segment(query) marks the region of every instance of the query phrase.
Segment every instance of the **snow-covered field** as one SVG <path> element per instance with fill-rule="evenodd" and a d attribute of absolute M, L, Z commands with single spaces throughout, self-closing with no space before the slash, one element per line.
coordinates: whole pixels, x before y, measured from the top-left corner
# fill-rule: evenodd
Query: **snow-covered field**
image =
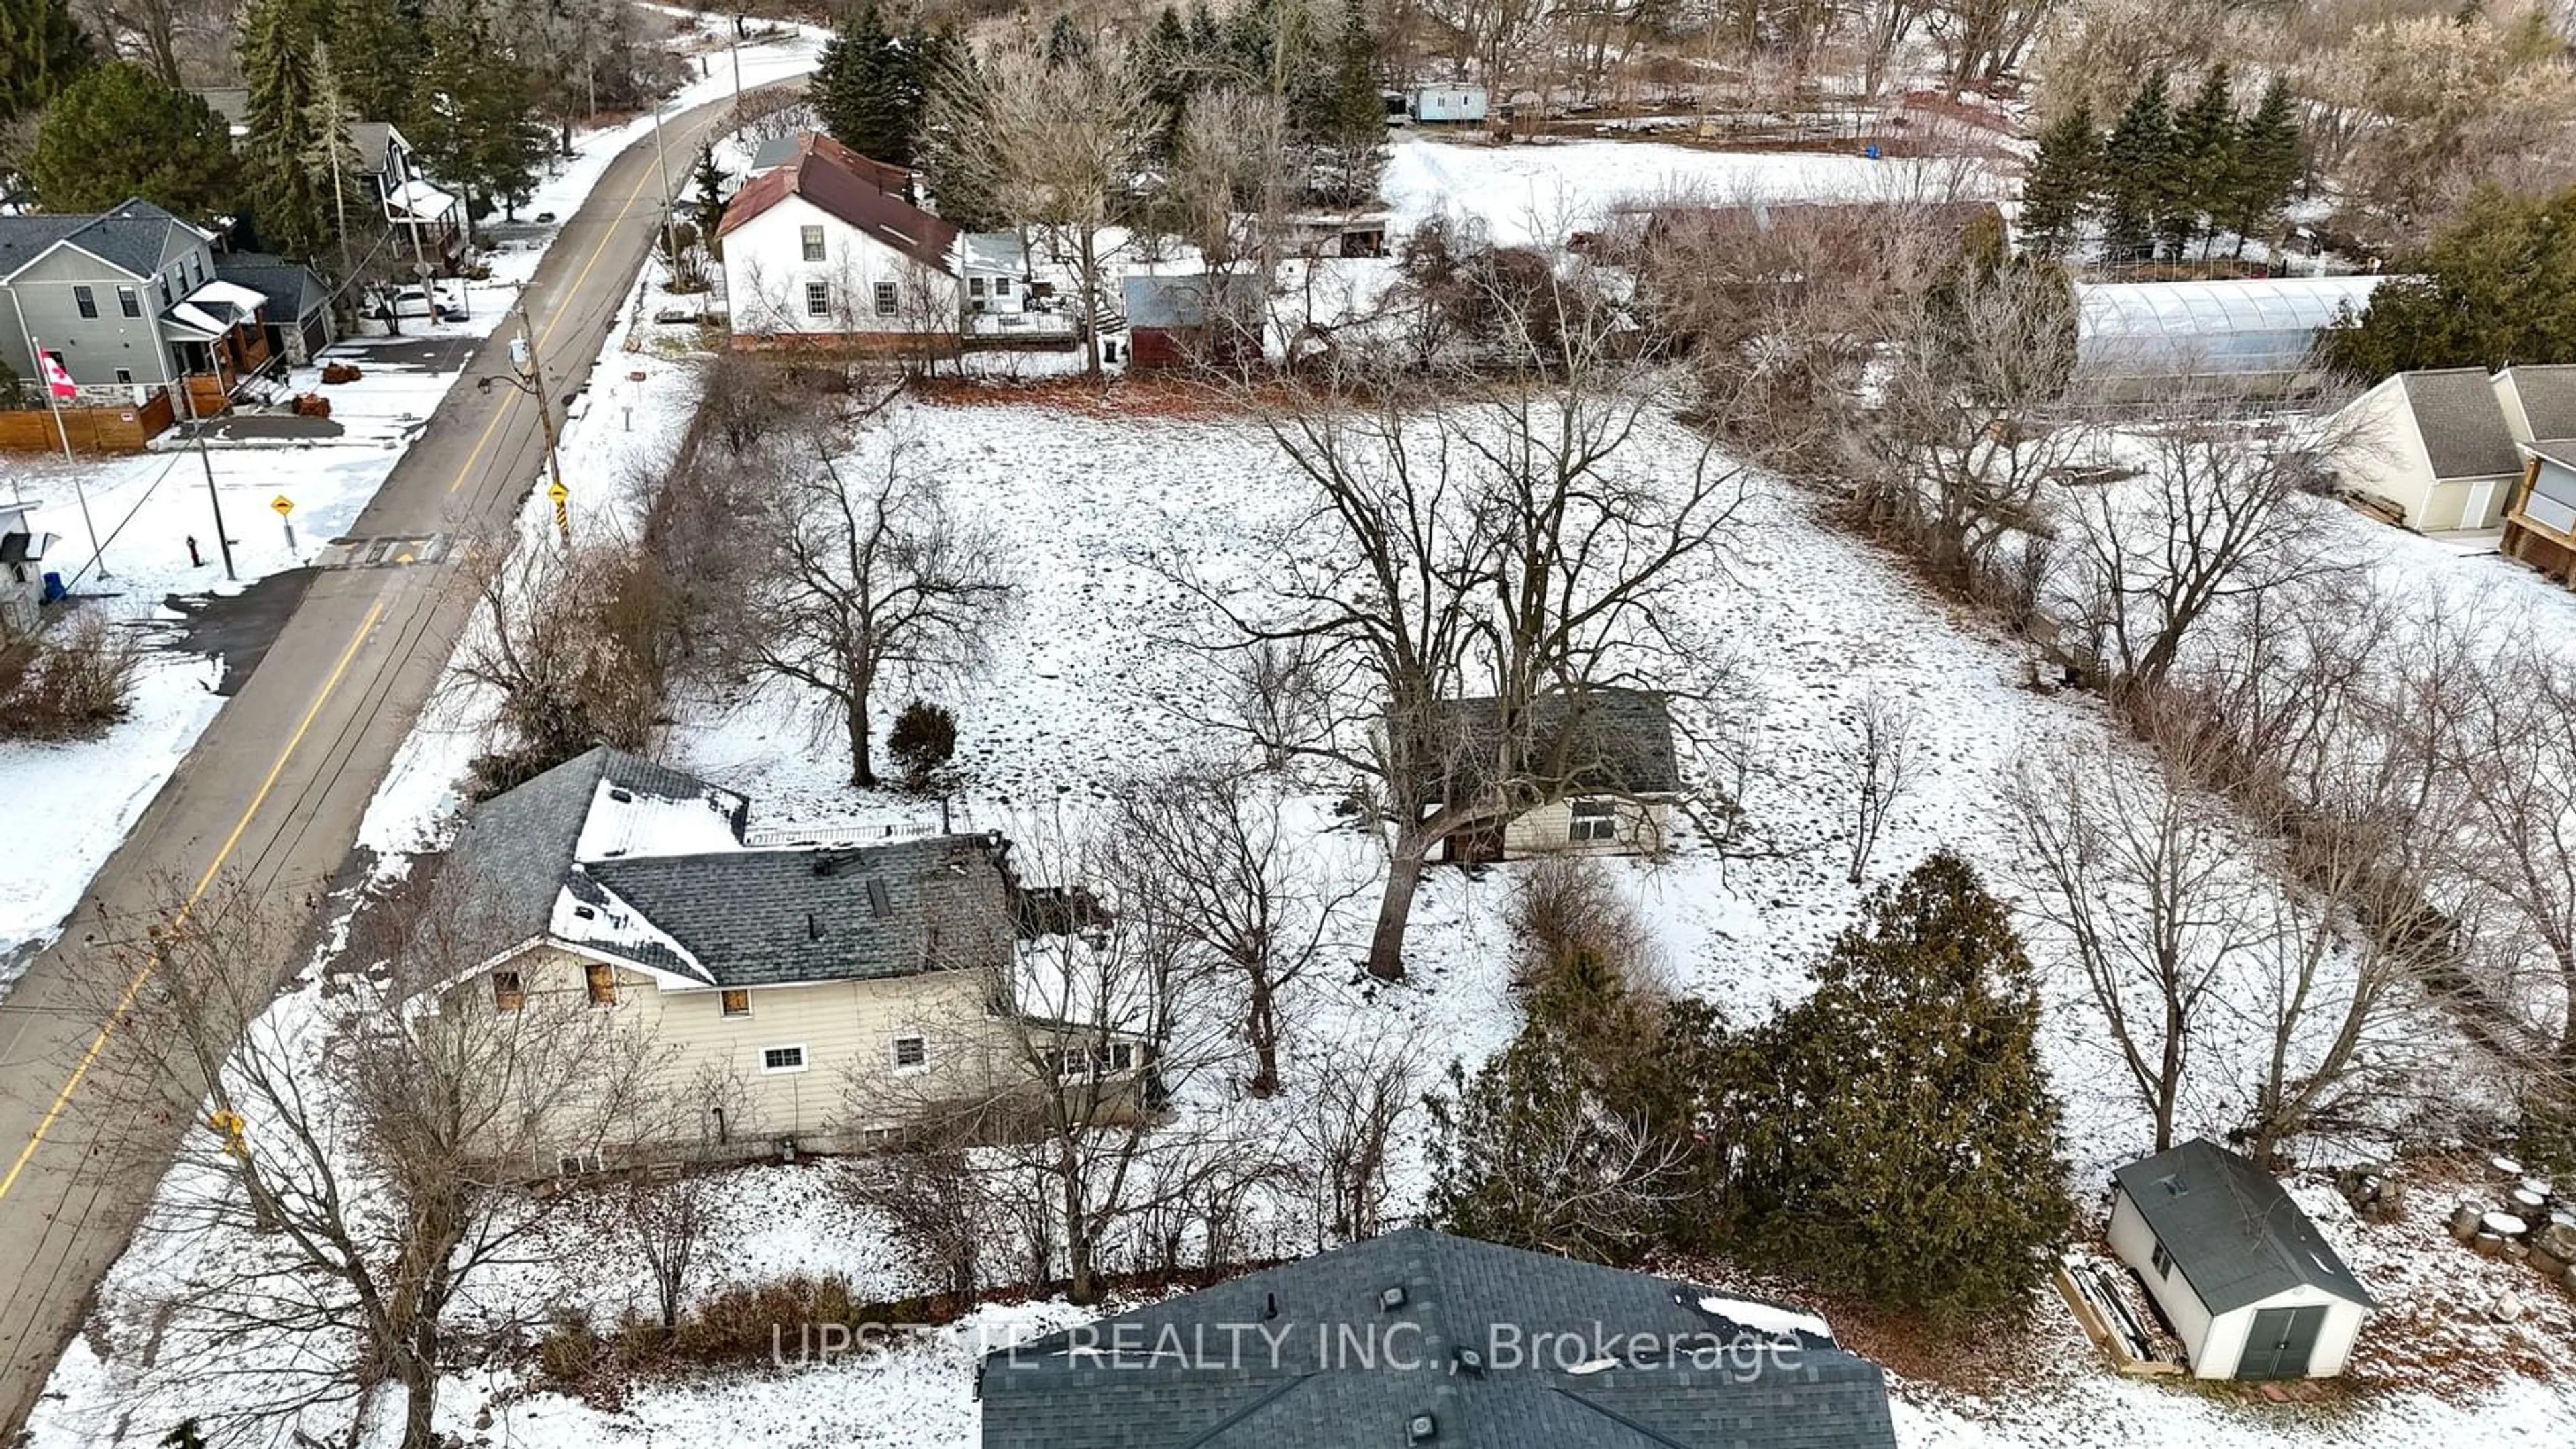
<path fill-rule="evenodd" d="M 141 457 L 72 464 L 57 456 L 10 461 L 9 477 L 26 498 L 44 501 L 32 522 L 61 539 L 50 559 L 73 591 L 156 642 L 139 674 L 132 715 L 97 739 L 61 744 L 0 744 L 0 788 L 49 825 L 0 838 L 0 995 L 5 995 L 11 969 L 53 937 L 98 868 L 121 841 L 220 707 L 217 663 L 186 652 L 169 635 L 180 614 L 168 601 L 230 595 L 271 574 L 302 565 L 353 522 L 469 363 L 463 342 L 442 367 L 420 359 L 423 340 L 484 339 L 499 326 L 554 235 L 550 229 L 493 250 L 489 283 L 442 285 L 467 306 L 465 322 L 408 321 L 404 338 L 350 338 L 327 355 L 362 368 L 361 381 L 323 387 L 315 365 L 296 370 L 285 395 L 318 390 L 331 400 L 338 437 L 265 445 L 254 439 L 220 441 L 206 449 L 239 577 L 224 578 L 205 466 L 172 439 Z M 546 174 L 521 214 L 571 217 L 617 154 L 653 132 L 650 114 L 575 137 L 575 154 Z M 819 53 L 820 31 L 797 26 L 741 48 L 741 85 L 747 89 L 805 73 Z M 731 95 L 735 83 L 721 17 L 695 17 L 695 32 L 672 42 L 707 57 L 706 72 L 663 105 L 668 114 Z M 624 380 L 628 368 L 598 377 L 591 404 L 641 386 Z M 104 571 L 90 568 L 93 523 Z M 294 505 L 285 522 L 270 506 L 281 496 Z M 189 537 L 195 537 L 203 562 L 189 563 Z"/>
<path fill-rule="evenodd" d="M 1656 928 L 1670 984 L 1754 1018 L 1805 993 L 1805 969 L 1861 902 L 1840 861 L 1852 785 L 1837 750 L 1865 698 L 1902 698 L 1914 707 L 1921 773 L 1889 824 L 1870 876 L 1885 881 L 1947 844 L 2009 890 L 2015 860 L 2000 801 L 2017 759 L 2104 731 L 2096 701 L 2035 688 L 2028 649 L 1922 589 L 1890 559 L 1834 529 L 1805 494 L 1755 478 L 1715 574 L 1689 598 L 1693 626 L 1744 666 L 1732 703 L 1759 743 L 1743 802 L 1763 849 L 1732 857 L 1688 831 L 1669 859 L 1610 867 Z M 904 404 L 896 421 L 963 519 L 1000 535 L 1021 597 L 985 678 L 941 697 L 957 710 L 969 820 L 1001 827 L 1109 798 L 1126 780 L 1221 746 L 1204 721 L 1225 712 L 1230 683 L 1206 658 L 1174 646 L 1205 617 L 1170 577 L 1181 560 L 1201 578 L 1256 584 L 1276 571 L 1260 534 L 1298 508 L 1303 486 L 1259 427 L 1237 417 L 1064 410 L 999 396 L 989 402 Z M 639 1388 L 613 1410 L 530 1389 L 523 1369 L 499 1363 L 452 1376 L 442 1402 L 445 1428 L 493 1444 L 838 1444 L 963 1449 L 977 1441 L 971 1376 L 979 1348 L 1081 1316 L 1059 1303 L 989 1308 L 921 1342 L 834 1366 Z M 2112 1376 L 2052 1300 L 2039 1305 L 2045 1362 L 2036 1381 L 1981 1402 L 1910 1382 L 1896 1385 L 1901 1441 L 1946 1449 L 1991 1446 L 2564 1444 L 2576 1440 L 2576 1394 L 2565 1381 L 2523 1377 L 2440 1396 L 2390 1389 L 2326 1408 L 2262 1404 Z M 1502 916 L 1513 870 L 1433 872 L 1413 914 L 1410 982 L 1390 989 L 1343 970 L 1310 979 L 1295 1009 L 1324 1034 L 1395 1024 L 1435 1055 L 1480 1060 L 1516 1029 Z M 1663 186 L 1687 167 L 1714 183 L 1867 184 L 1886 163 L 1819 157 L 1757 158 L 1615 142 L 1501 149 L 1407 140 L 1387 183 L 1400 212 L 1473 208 L 1502 232 L 1515 216 L 1553 213 L 1560 182 L 1589 201 Z M 751 797 L 756 824 L 825 824 L 911 806 L 848 786 L 846 763 L 795 696 L 761 691 L 694 702 L 669 736 L 664 757 Z M 904 1291 L 879 1226 L 831 1191 L 836 1164 L 726 1174 L 727 1252 L 712 1282 L 840 1271 L 867 1293 Z M 2484 1323 L 2519 1278 L 2440 1237 L 2441 1193 L 2427 1186 L 2405 1221 L 2363 1226 L 2312 1183 L 2300 1196 L 2389 1307 L 2381 1353 L 2402 1357 L 2414 1318 Z M 667 448 L 686 418 L 690 371 L 651 332 L 612 340 L 569 443 L 612 477 Z M 2043 1044 L 2067 1118 L 2080 1198 L 2149 1138 L 2071 982 L 2053 987 Z M 2331 526 L 2392 588 L 2477 593 L 2576 640 L 2576 603 L 2492 557 L 2468 557 L 2353 517 Z M 362 833 L 376 848 L 398 852 L 435 837 L 478 733 L 471 706 L 431 718 L 405 748 Z M 483 1313 L 532 1324 L 563 1302 L 611 1315 L 640 1293 L 641 1270 L 571 1233 L 540 1263 L 483 1293 Z M 106 1431 L 110 1406 L 136 1369 L 83 1343 L 68 1356 L 35 1426 L 40 1447 L 150 1442 L 139 1416 L 128 1439 Z M 146 1311 L 152 1254 L 139 1249 L 115 1270 L 101 1299 L 108 1322 Z M 2495 1333 L 2569 1336 L 2576 1312 L 2560 1302 Z M 1409 1210 L 1422 1188 L 1417 1142 L 1396 1171 Z M 1681 454 L 1689 439 L 1669 426 L 1639 442 Z M 1316 807 L 1296 814 L 1321 846 L 1332 815 Z M 1333 948 L 1357 956 L 1360 921 Z M 185 1403 L 180 1380 L 158 1402 Z"/>

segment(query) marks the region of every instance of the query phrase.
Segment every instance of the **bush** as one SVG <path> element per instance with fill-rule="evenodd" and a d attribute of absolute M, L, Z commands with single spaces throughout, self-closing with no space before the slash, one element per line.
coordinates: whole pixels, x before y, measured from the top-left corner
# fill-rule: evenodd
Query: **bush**
<path fill-rule="evenodd" d="M 889 734 L 887 747 L 898 768 L 902 787 L 914 793 L 929 793 L 936 783 L 937 772 L 953 758 L 958 733 L 952 712 L 941 706 L 915 698 L 898 715 Z"/>
<path fill-rule="evenodd" d="M 585 1312 L 568 1308 L 555 1315 L 538 1346 L 539 1367 L 547 1380 L 564 1385 L 578 1384 L 586 1378 L 599 1358 L 600 1341 Z"/>
<path fill-rule="evenodd" d="M 53 740 L 94 736 L 126 716 L 142 652 L 130 633 L 115 628 L 95 614 L 82 613 L 56 632 L 0 646 L 0 738 Z"/>
<path fill-rule="evenodd" d="M 1516 937 L 1513 982 L 1519 988 L 1541 991 L 1570 977 L 1627 991 L 1649 986 L 1654 945 L 1646 926 L 1605 869 L 1592 858 L 1570 854 L 1541 858 L 1524 873 L 1507 909 L 1506 922 Z"/>

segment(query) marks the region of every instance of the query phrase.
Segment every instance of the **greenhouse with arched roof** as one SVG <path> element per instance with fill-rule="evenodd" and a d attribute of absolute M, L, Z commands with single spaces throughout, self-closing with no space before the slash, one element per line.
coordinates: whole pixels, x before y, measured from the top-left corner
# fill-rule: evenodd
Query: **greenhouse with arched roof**
<path fill-rule="evenodd" d="M 2346 310 L 2361 312 L 2383 275 L 2078 284 L 2078 364 L 2084 373 L 2115 395 L 2136 398 L 2171 389 L 2223 389 L 2274 395 L 2306 390 L 2323 379 L 2314 354 L 2321 335 Z"/>

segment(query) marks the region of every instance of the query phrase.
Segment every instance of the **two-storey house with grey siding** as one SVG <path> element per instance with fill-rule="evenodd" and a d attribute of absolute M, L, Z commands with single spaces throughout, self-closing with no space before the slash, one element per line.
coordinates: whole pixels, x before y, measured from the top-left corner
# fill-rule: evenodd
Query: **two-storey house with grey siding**
<path fill-rule="evenodd" d="M 220 411 L 239 382 L 266 364 L 271 354 L 262 292 L 218 277 L 212 234 L 138 198 L 99 214 L 0 216 L 0 357 L 30 386 L 42 377 L 32 349 L 51 354 L 81 391 L 77 402 L 130 407 L 144 394 L 173 389 L 183 416 Z"/>

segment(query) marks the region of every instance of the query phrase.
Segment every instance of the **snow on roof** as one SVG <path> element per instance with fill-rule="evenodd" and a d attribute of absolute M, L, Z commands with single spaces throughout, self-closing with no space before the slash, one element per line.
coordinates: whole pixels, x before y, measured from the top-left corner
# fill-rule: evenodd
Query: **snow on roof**
<path fill-rule="evenodd" d="M 633 791 L 606 777 L 596 781 L 591 806 L 580 827 L 573 859 L 584 862 L 626 857 L 683 855 L 742 849 L 733 827 L 731 797 L 715 790 L 687 799 Z"/>
<path fill-rule="evenodd" d="M 266 295 L 253 288 L 218 278 L 205 283 L 187 295 L 183 302 L 195 304 L 215 303 L 232 306 L 246 312 L 256 310 L 267 303 Z"/>
<path fill-rule="evenodd" d="M 447 214 L 457 203 L 457 197 L 423 181 L 413 179 L 394 189 L 385 199 L 388 216 L 434 220 Z"/>
<path fill-rule="evenodd" d="M 578 888 L 568 884 L 558 889 L 546 933 L 556 941 L 626 957 L 648 966 L 661 966 L 675 961 L 701 980 L 714 980 L 697 956 L 679 941 L 657 927 L 608 888 L 590 880 Z"/>
<path fill-rule="evenodd" d="M 210 341 L 222 337 L 230 328 L 230 323 L 218 319 L 206 311 L 189 303 L 183 302 L 172 306 L 164 315 L 165 319 L 176 323 L 181 327 L 200 333 L 200 337 L 185 340 Z"/>
<path fill-rule="evenodd" d="M 2181 372 L 2209 375 L 2300 371 L 2307 367 L 2318 336 L 2346 309 L 2363 310 L 2384 275 L 2168 282 L 2078 284 L 2079 352 L 2088 370 L 2102 376 L 2171 376 Z"/>
<path fill-rule="evenodd" d="M 1709 1295 L 1697 1300 L 1700 1310 L 1751 1331 L 1783 1339 L 1814 1339 L 1831 1346 L 1837 1342 L 1828 1324 L 1821 1317 L 1760 1302 Z"/>

